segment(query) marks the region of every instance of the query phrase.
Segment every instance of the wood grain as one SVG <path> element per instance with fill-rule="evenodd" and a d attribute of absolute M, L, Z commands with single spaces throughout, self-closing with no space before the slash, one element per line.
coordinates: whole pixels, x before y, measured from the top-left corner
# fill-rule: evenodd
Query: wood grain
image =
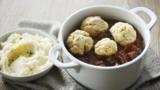
<path fill-rule="evenodd" d="M 160 55 L 160 41 L 159 37 L 160 33 L 160 23 L 159 19 L 160 13 L 160 0 L 0 0 L 0 35 L 8 31 L 14 30 L 17 26 L 18 21 L 22 19 L 44 20 L 54 20 L 58 21 L 63 22 L 65 18 L 75 11 L 79 9 L 87 6 L 98 5 L 113 5 L 118 6 L 129 9 L 136 7 L 141 6 L 147 7 L 154 11 L 157 15 L 158 16 L 158 20 L 154 27 L 153 27 L 151 31 L 152 39 L 151 46 L 155 51 L 158 54 L 156 55 Z M 160 79 L 157 79 L 146 85 L 144 86 L 146 87 L 141 87 L 140 90 L 142 89 L 145 90 L 159 90 L 160 88 Z M 0 87 L 2 87 L 2 85 L 6 85 L 2 82 L 0 82 Z M 146 16 L 145 19 L 147 20 Z M 10 87 L 9 84 L 8 87 Z"/>

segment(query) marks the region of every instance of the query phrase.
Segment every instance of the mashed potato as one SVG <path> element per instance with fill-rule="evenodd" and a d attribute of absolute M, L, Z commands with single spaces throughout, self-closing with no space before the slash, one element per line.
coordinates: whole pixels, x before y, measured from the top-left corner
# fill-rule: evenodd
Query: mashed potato
<path fill-rule="evenodd" d="M 48 56 L 49 50 L 52 46 L 52 44 L 51 40 L 42 36 L 38 35 L 34 35 L 26 33 L 22 34 L 18 34 L 14 33 L 16 34 L 11 34 L 6 41 L 2 42 L 1 45 L 0 56 L 1 58 L 0 63 L 1 71 L 7 74 L 15 76 L 27 76 L 35 74 L 45 70 L 53 65 L 52 64 L 50 61 Z"/>
<path fill-rule="evenodd" d="M 119 43 L 120 45 L 124 46 L 134 42 L 136 39 L 136 32 L 132 26 L 133 25 L 131 25 L 127 23 L 119 22 L 117 23 L 111 27 L 110 31 L 115 41 Z"/>
<path fill-rule="evenodd" d="M 112 55 L 116 53 L 118 48 L 116 42 L 108 38 L 104 38 L 102 39 L 95 44 L 95 53 L 98 55 L 104 56 L 108 56 Z"/>
<path fill-rule="evenodd" d="M 92 36 L 96 36 L 100 33 L 105 32 L 108 28 L 109 27 L 107 22 L 103 20 L 100 16 L 89 16 L 91 17 L 87 17 L 82 23 L 80 28 L 82 29 L 80 30 L 83 30 L 89 33 L 91 37 Z"/>
<path fill-rule="evenodd" d="M 94 42 L 92 38 L 91 38 L 87 32 L 80 30 L 76 30 L 70 34 L 67 39 L 67 45 L 71 53 L 75 54 L 82 55 L 91 50 L 93 46 L 93 42 Z"/>

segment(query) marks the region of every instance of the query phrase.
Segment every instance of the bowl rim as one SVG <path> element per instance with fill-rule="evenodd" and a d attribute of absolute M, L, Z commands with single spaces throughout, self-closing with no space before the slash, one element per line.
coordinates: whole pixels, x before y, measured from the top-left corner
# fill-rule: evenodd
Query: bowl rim
<path fill-rule="evenodd" d="M 70 60 L 80 65 L 80 66 L 84 66 L 90 68 L 98 69 L 103 70 L 109 70 L 123 68 L 131 65 L 135 63 L 140 60 L 141 60 L 141 59 L 144 55 L 148 49 L 150 44 L 150 33 L 148 28 L 147 27 L 144 27 L 144 29 L 147 33 L 148 37 L 147 35 L 148 39 L 146 40 L 147 44 L 146 42 L 145 47 L 141 53 L 141 55 L 140 53 L 137 57 L 130 61 L 123 64 L 118 65 L 114 66 L 98 66 L 86 63 L 80 60 L 75 57 L 69 52 L 64 44 L 64 39 L 63 41 L 62 33 L 64 29 L 63 27 L 65 26 L 65 25 L 72 17 L 73 16 L 86 11 L 91 9 L 98 8 L 109 8 L 116 9 L 122 11 L 124 11 L 131 15 L 132 13 L 132 16 L 136 17 L 144 26 L 146 26 L 146 24 L 142 18 L 141 18 L 136 14 L 132 12 L 131 12 L 127 9 L 115 6 L 109 5 L 94 5 L 96 6 L 91 6 L 80 9 L 73 13 L 63 22 L 61 27 L 60 30 L 58 37 L 59 42 L 62 47 L 62 48 L 64 52 Z M 143 39 L 144 41 L 144 36 Z"/>

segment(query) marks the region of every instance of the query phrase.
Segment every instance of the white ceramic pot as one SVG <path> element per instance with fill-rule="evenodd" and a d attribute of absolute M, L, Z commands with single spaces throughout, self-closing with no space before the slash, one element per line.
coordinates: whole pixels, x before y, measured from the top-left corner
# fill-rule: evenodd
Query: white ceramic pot
<path fill-rule="evenodd" d="M 58 67 L 64 69 L 76 80 L 83 85 L 91 89 L 98 90 L 122 90 L 128 87 L 134 83 L 138 78 L 140 75 L 144 65 L 143 61 L 144 61 L 142 58 L 146 52 L 149 46 L 150 42 L 150 31 L 151 27 L 155 24 L 157 18 L 155 14 L 150 10 L 146 8 L 142 7 L 139 7 L 129 10 L 118 7 L 112 6 L 91 6 L 93 7 L 88 7 L 77 11 L 67 18 L 62 25 L 59 32 L 59 43 L 53 47 L 50 51 L 50 57 L 53 63 Z M 137 29 L 144 39 L 145 47 L 141 54 L 138 56 L 133 60 L 124 64 L 116 66 L 105 67 L 97 66 L 85 63 L 79 60 L 72 55 L 66 48 L 64 43 L 66 39 L 66 38 L 69 34 L 71 32 L 77 27 L 84 18 L 93 15 L 98 15 L 100 16 L 114 19 L 127 22 L 133 25 Z M 147 14 L 150 18 L 150 22 L 146 24 L 136 13 L 138 12 L 143 12 Z M 62 49 L 64 55 L 63 56 L 63 61 L 68 63 L 63 63 L 58 60 L 58 56 L 61 49 Z"/>

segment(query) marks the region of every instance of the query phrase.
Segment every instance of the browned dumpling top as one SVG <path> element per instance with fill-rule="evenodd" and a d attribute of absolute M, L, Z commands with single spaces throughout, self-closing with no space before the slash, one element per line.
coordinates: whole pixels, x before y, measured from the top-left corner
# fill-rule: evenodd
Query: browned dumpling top
<path fill-rule="evenodd" d="M 117 45 L 115 41 L 108 38 L 104 38 L 102 39 L 95 44 L 95 53 L 98 55 L 105 56 L 109 56 L 115 54 L 117 51 Z"/>
<path fill-rule="evenodd" d="M 105 21 L 99 16 L 90 16 L 86 18 L 85 18 L 82 23 L 80 28 L 82 29 L 80 30 L 83 30 L 89 33 L 91 37 L 92 36 L 97 36 L 99 33 L 104 32 L 108 29 L 108 23 Z"/>
<path fill-rule="evenodd" d="M 85 53 L 90 51 L 92 49 L 94 41 L 93 40 L 89 35 L 87 32 L 80 30 L 76 30 L 70 34 L 67 39 L 67 45 L 71 53 L 81 55 L 85 54 Z"/>
<path fill-rule="evenodd" d="M 118 22 L 112 26 L 110 30 L 111 33 L 115 41 L 119 43 L 120 45 L 124 46 L 134 42 L 136 40 L 137 34 L 136 36 L 136 31 L 134 29 L 130 24 L 122 22 Z"/>

